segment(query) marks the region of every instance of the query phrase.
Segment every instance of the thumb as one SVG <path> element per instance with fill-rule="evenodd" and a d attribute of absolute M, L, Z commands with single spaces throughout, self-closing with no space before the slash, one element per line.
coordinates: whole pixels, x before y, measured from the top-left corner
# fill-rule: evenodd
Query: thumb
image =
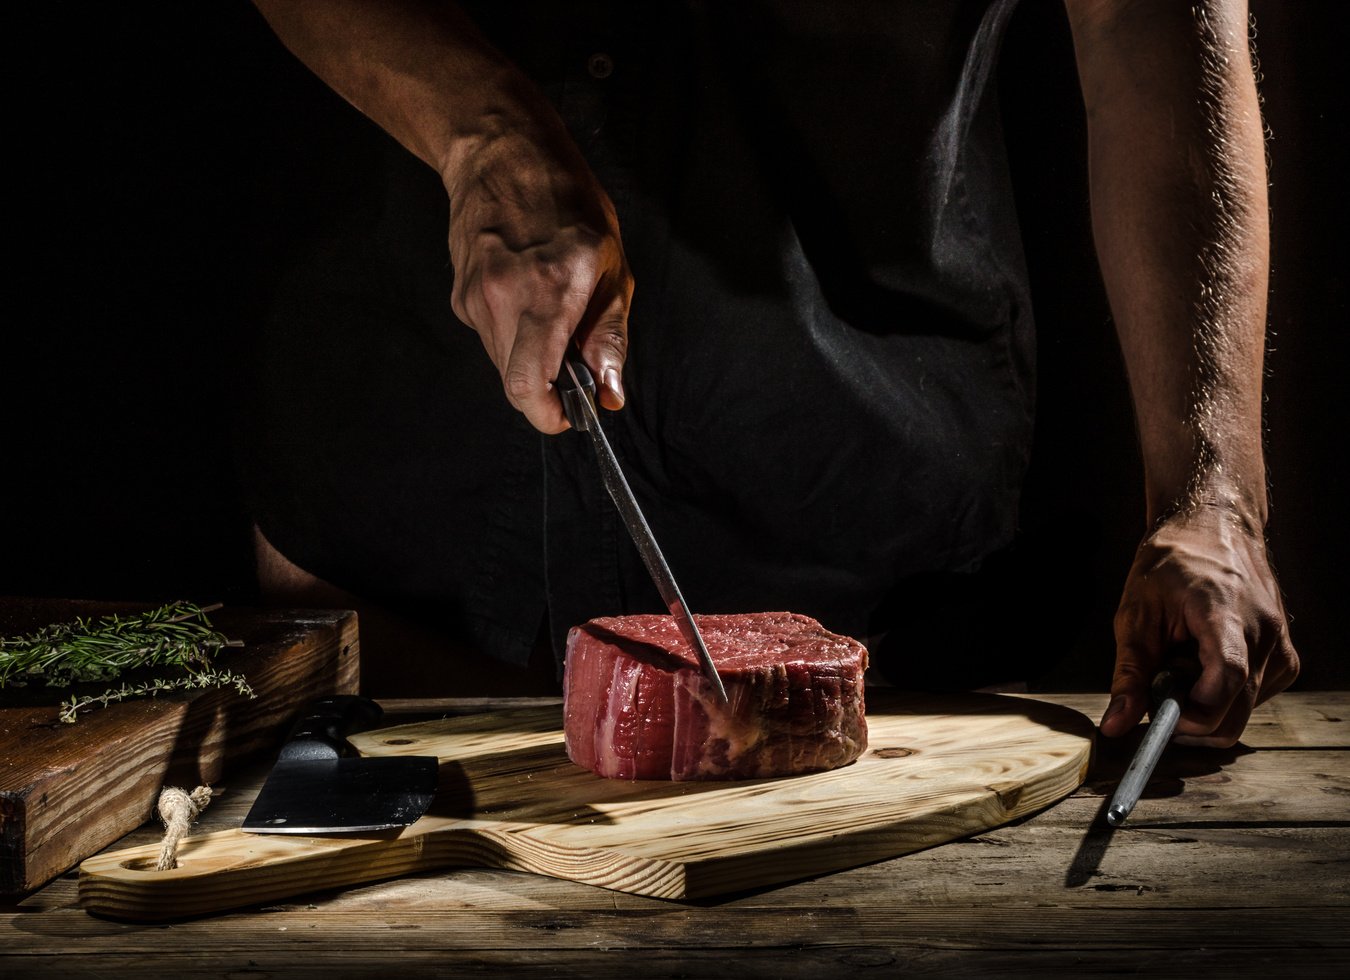
<path fill-rule="evenodd" d="M 628 348 L 628 301 L 624 296 L 618 295 L 613 297 L 585 330 L 580 345 L 582 357 L 597 379 L 599 401 L 606 409 L 615 410 L 622 408 L 626 398 L 622 380 L 622 374 Z"/>

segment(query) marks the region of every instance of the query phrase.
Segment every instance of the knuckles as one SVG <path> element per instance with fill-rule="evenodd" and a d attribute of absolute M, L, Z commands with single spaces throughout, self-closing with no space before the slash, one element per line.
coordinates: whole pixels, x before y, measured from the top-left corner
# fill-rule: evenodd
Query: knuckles
<path fill-rule="evenodd" d="M 1114 631 L 1118 642 L 1131 637 L 1142 628 L 1145 621 L 1144 606 L 1136 602 L 1122 603 L 1116 611 L 1113 618 Z"/>
<path fill-rule="evenodd" d="M 528 403 L 545 388 L 544 382 L 523 370 L 509 367 L 503 376 L 503 386 L 508 397 L 516 404 Z"/>
<path fill-rule="evenodd" d="M 1230 647 L 1224 649 L 1221 657 L 1217 664 L 1223 688 L 1228 692 L 1236 692 L 1250 686 L 1254 679 L 1252 675 L 1246 649 L 1237 650 Z"/>
<path fill-rule="evenodd" d="M 587 339 L 587 346 L 597 345 L 605 352 L 622 363 L 626 358 L 628 345 L 628 340 L 624 320 L 613 320 L 598 325 L 592 331 Z"/>
<path fill-rule="evenodd" d="M 470 255 L 456 265 L 456 283 L 451 292 L 452 311 L 462 320 L 477 328 L 484 326 L 474 321 L 484 316 L 496 322 L 513 324 L 523 310 L 547 316 L 564 310 L 574 312 L 578 320 L 596 289 L 612 290 L 623 297 L 631 296 L 633 284 L 616 244 L 610 249 L 588 239 L 570 236 L 564 241 L 531 246 L 521 251 L 508 248 L 496 235 L 483 235 Z M 481 315 L 473 308 L 477 305 L 483 307 Z"/>

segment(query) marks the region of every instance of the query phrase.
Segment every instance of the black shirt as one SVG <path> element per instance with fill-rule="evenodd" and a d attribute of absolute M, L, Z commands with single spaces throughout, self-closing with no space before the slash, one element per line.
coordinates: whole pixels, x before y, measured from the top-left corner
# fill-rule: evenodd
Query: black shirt
<path fill-rule="evenodd" d="M 486 3 L 469 6 L 485 33 L 542 86 L 615 203 L 635 281 L 624 411 L 604 414 L 607 431 L 691 607 L 699 613 L 786 609 L 815 616 L 834 629 L 860 637 L 882 625 L 891 596 L 916 574 L 967 568 L 1011 539 L 1031 432 L 1031 315 L 990 75 L 1013 0 L 800 3 Z M 576 433 L 541 438 L 508 405 L 476 335 L 450 314 L 445 198 L 435 175 L 391 143 L 368 201 L 296 268 L 270 319 L 248 470 L 259 524 L 276 546 L 304 568 L 353 591 L 425 611 L 480 650 L 523 664 L 546 610 L 554 643 L 585 618 L 663 608 L 601 485 L 588 440 Z"/>

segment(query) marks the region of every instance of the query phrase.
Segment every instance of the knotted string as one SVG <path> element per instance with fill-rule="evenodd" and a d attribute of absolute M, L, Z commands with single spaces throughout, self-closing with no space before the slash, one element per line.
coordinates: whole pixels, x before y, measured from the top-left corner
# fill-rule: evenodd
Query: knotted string
<path fill-rule="evenodd" d="M 211 800 L 212 792 L 209 786 L 199 786 L 189 793 L 183 789 L 175 787 L 164 787 L 158 801 L 158 813 L 166 828 L 156 869 L 160 871 L 177 868 L 177 849 L 180 841 Z"/>

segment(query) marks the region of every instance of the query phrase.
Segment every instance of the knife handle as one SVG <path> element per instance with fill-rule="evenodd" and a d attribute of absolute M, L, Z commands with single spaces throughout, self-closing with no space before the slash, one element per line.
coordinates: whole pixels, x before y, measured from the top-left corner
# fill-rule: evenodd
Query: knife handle
<path fill-rule="evenodd" d="M 355 695 L 336 695 L 310 703 L 301 713 L 280 752 L 279 760 L 300 761 L 334 759 L 357 755 L 345 736 L 374 727 L 384 714 L 377 703 L 368 698 Z"/>
<path fill-rule="evenodd" d="M 590 427 L 585 411 L 579 400 L 586 397 L 594 406 L 596 387 L 593 376 L 577 351 L 569 349 L 561 366 L 555 385 L 561 399 L 564 412 L 572 428 L 578 431 L 588 431 Z"/>

